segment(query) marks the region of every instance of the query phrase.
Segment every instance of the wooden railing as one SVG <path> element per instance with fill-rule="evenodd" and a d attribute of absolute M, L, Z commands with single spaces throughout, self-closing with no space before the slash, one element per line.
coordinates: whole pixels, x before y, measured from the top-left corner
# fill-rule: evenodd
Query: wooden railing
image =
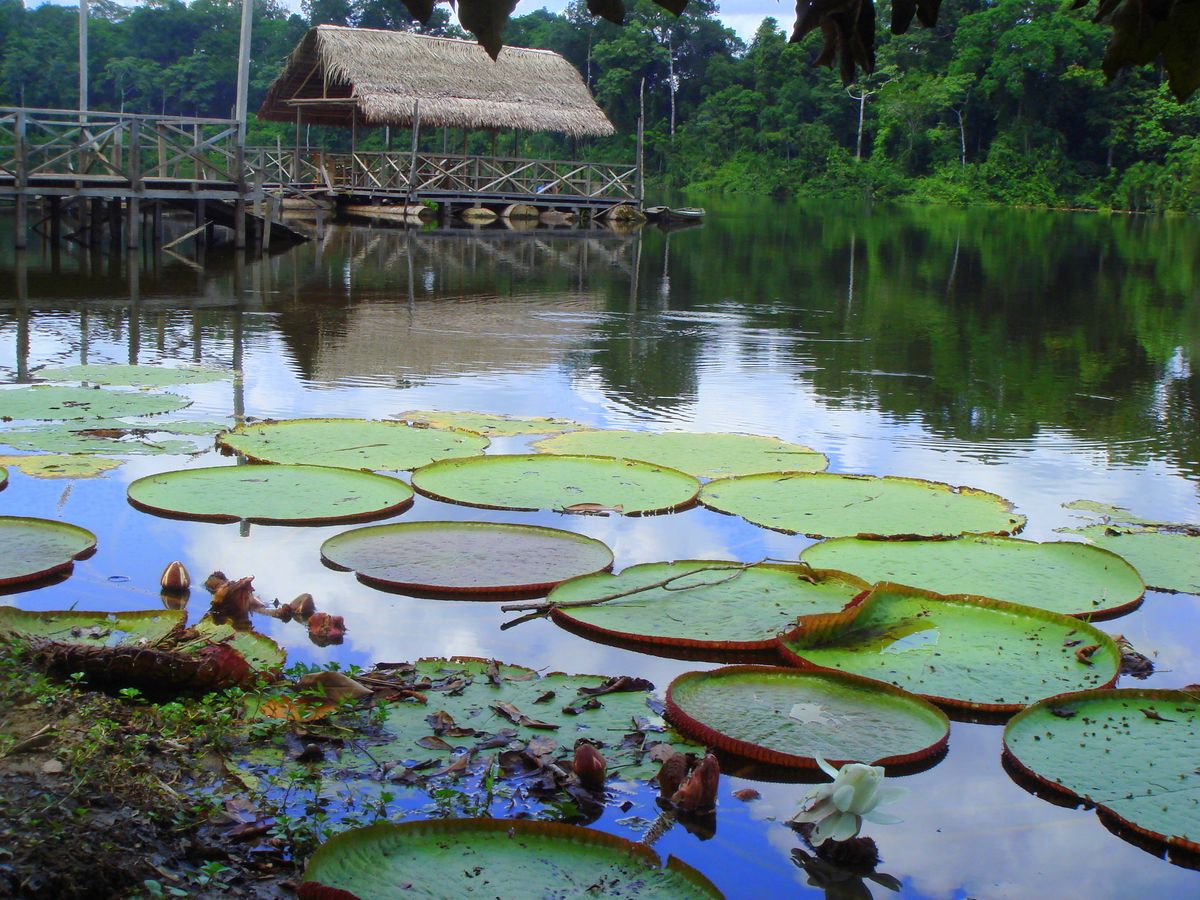
<path fill-rule="evenodd" d="M 0 107 L 0 178 L 9 177 L 18 185 L 65 175 L 84 183 L 91 181 L 114 182 L 137 192 L 148 179 L 191 182 L 252 183 L 253 172 L 239 157 L 237 145 L 238 127 L 234 120 L 67 110 Z"/>
<path fill-rule="evenodd" d="M 305 184 L 335 192 L 393 194 L 410 192 L 414 197 L 477 196 L 532 197 L 635 202 L 637 198 L 637 170 L 635 165 L 607 163 L 457 155 L 453 154 L 363 151 L 339 153 L 282 149 L 247 149 L 247 163 L 269 184 Z"/>

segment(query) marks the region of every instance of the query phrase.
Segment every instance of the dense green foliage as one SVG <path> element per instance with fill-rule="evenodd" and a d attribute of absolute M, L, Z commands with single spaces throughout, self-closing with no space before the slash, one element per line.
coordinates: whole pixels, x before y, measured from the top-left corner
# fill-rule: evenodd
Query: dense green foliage
<path fill-rule="evenodd" d="M 575 63 L 618 129 L 618 136 L 579 149 L 550 134 L 523 136 L 522 153 L 632 157 L 642 85 L 646 107 L 646 158 L 649 171 L 669 187 L 759 195 L 897 198 L 935 202 L 1200 211 L 1200 99 L 1176 103 L 1159 68 L 1128 69 L 1110 84 L 1099 71 L 1109 30 L 1057 0 L 946 0 L 937 26 L 896 37 L 880 29 L 876 72 L 844 90 L 835 73 L 811 66 L 821 41 L 818 31 L 791 45 L 775 20 L 766 18 L 748 46 L 718 21 L 716 0 L 693 0 L 678 20 L 650 0 L 632 0 L 624 27 L 590 16 L 583 0 L 573 0 L 563 15 L 537 10 L 512 19 L 504 33 L 508 44 L 552 48 Z M 104 1 L 95 6 L 90 27 L 91 104 L 94 108 L 227 116 L 233 105 L 239 5 L 235 0 L 151 0 L 129 10 Z M 48 5 L 26 10 L 18 0 L 0 0 L 0 101 L 35 106 L 76 106 L 76 10 Z M 275 0 L 259 0 L 254 28 L 251 97 L 252 109 L 309 23 L 326 22 L 374 27 L 417 28 L 401 0 L 306 0 L 303 15 L 290 13 Z M 292 141 L 290 127 L 261 122 L 250 130 L 252 142 Z M 441 4 L 425 32 L 461 35 Z M 472 135 L 472 151 L 488 152 L 491 137 Z M 347 136 L 328 132 L 311 138 L 337 144 Z M 364 144 L 383 143 L 384 135 L 375 133 Z M 499 152 L 516 146 L 502 137 Z"/>

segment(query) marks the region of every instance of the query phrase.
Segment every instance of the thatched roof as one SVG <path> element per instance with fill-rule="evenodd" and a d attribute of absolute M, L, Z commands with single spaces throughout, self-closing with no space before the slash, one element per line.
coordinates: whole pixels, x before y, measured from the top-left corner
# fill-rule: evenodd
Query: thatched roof
<path fill-rule="evenodd" d="M 577 70 L 557 52 L 505 47 L 494 62 L 477 43 L 401 32 L 322 25 L 311 28 L 288 58 L 285 70 L 272 84 L 258 113 L 260 119 L 295 122 L 297 106 L 305 123 L 349 126 L 356 109 L 358 122 L 379 125 L 411 125 L 415 100 L 419 100 L 421 125 L 492 129 L 560 132 L 575 136 L 613 134 L 614 128 L 597 105 Z"/>

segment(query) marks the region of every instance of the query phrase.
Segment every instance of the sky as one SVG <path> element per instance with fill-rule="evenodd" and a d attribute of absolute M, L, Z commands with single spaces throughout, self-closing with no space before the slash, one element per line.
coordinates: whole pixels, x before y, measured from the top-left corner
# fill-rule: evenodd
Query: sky
<path fill-rule="evenodd" d="M 720 19 L 727 25 L 735 30 L 743 40 L 749 42 L 762 19 L 769 16 L 775 17 L 785 29 L 789 30 L 794 16 L 794 6 L 790 3 L 784 3 L 779 0 L 723 0 L 720 4 Z M 566 0 L 520 0 L 516 10 L 517 15 L 527 14 L 541 7 L 556 12 L 561 12 L 567 4 Z M 281 0 L 284 6 L 299 10 L 302 0 Z M 77 0 L 46 0 L 57 5 L 77 6 Z M 41 4 L 36 0 L 26 0 L 26 5 L 31 7 Z M 132 0 L 117 0 L 124 5 L 136 5 Z"/>

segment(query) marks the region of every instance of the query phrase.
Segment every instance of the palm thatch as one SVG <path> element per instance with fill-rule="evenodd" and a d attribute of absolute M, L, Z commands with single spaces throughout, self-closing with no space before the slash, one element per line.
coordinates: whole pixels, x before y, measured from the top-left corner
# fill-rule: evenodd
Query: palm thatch
<path fill-rule="evenodd" d="M 476 42 L 390 31 L 322 25 L 311 28 L 288 58 L 284 71 L 272 84 L 258 113 L 260 119 L 295 122 L 298 108 L 302 122 L 350 127 L 352 121 L 377 125 L 410 125 L 418 99 L 422 126 L 559 132 L 574 136 L 612 135 L 614 128 L 597 105 L 576 69 L 557 52 L 505 47 L 495 62 Z"/>

